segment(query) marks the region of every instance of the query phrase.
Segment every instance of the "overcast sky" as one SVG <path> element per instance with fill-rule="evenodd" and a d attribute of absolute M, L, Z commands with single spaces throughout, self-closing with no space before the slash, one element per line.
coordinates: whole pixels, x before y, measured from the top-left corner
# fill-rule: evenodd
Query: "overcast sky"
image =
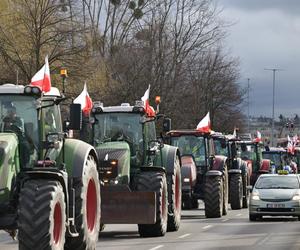
<path fill-rule="evenodd" d="M 241 74 L 240 85 L 247 86 L 247 78 L 250 78 L 250 84 L 251 88 L 250 97 L 250 115 L 261 115 L 272 116 L 272 72 L 263 70 L 266 68 L 279 68 L 284 70 L 276 73 L 275 102 L 275 118 L 281 114 L 288 116 L 292 116 L 296 113 L 300 114 L 300 0 L 218 0 L 219 7 L 223 8 L 222 16 L 228 21 L 236 23 L 229 28 L 229 32 L 226 44 L 232 55 L 238 57 L 240 61 Z"/>

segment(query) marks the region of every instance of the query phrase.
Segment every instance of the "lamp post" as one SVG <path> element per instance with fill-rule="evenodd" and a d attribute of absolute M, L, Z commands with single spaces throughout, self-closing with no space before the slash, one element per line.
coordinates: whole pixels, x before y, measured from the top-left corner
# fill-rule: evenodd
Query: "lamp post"
<path fill-rule="evenodd" d="M 276 71 L 282 71 L 282 69 L 274 68 L 265 68 L 264 70 L 272 71 L 273 73 L 273 94 L 272 111 L 272 129 L 271 136 L 272 134 L 271 139 L 271 146 L 274 146 L 274 114 L 275 98 L 275 75 Z"/>
<path fill-rule="evenodd" d="M 250 131 L 250 78 L 247 78 L 247 83 L 248 81 L 247 88 L 247 105 L 248 110 L 247 117 L 248 115 L 247 128 L 249 133 Z"/>

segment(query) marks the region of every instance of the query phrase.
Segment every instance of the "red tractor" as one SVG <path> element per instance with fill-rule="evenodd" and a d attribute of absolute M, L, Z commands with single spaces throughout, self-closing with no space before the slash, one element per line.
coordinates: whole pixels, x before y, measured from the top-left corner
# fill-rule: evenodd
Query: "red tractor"
<path fill-rule="evenodd" d="M 261 142 L 249 141 L 238 141 L 237 144 L 237 151 L 239 152 L 240 156 L 241 159 L 247 161 L 248 165 L 251 166 L 252 171 L 250 176 L 250 183 L 253 187 L 259 175 L 270 172 L 271 165 L 269 159 L 263 159 L 262 154 L 263 149 L 264 151 L 264 147 Z"/>
<path fill-rule="evenodd" d="M 186 209 L 198 207 L 198 199 L 204 200 L 205 206 L 205 216 L 211 218 L 220 217 L 223 215 L 227 214 L 228 204 L 228 173 L 226 161 L 227 157 L 219 155 L 215 155 L 213 139 L 210 133 L 204 133 L 197 130 L 172 130 L 167 133 L 166 140 L 172 145 L 178 147 L 181 153 L 182 166 L 181 170 L 182 180 L 182 206 Z"/>

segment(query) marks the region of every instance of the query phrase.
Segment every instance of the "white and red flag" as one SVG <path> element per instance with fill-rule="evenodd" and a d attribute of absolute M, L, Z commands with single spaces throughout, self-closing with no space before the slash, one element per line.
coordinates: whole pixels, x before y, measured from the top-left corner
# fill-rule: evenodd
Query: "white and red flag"
<path fill-rule="evenodd" d="M 201 120 L 197 126 L 197 128 L 196 129 L 201 132 L 206 133 L 210 133 L 211 131 L 211 125 L 209 112 L 208 112 L 205 117 Z"/>
<path fill-rule="evenodd" d="M 288 134 L 287 139 L 288 140 L 287 147 L 287 151 L 292 154 L 296 153 L 295 152 L 295 148 L 298 142 L 298 136 L 296 135 L 291 138 L 290 137 Z"/>
<path fill-rule="evenodd" d="M 81 104 L 81 109 L 85 115 L 89 115 L 90 112 L 92 108 L 93 104 L 92 100 L 87 91 L 87 87 L 85 82 L 83 90 L 78 97 L 74 99 L 73 103 Z"/>
<path fill-rule="evenodd" d="M 260 131 L 256 131 L 256 138 L 253 140 L 256 142 L 261 142 L 262 140 L 261 132 Z"/>
<path fill-rule="evenodd" d="M 46 56 L 45 59 L 45 63 L 43 67 L 32 77 L 31 81 L 31 85 L 36 86 L 38 86 L 43 92 L 47 92 L 50 91 L 51 87 L 50 71 L 49 67 L 48 56 Z"/>
<path fill-rule="evenodd" d="M 151 85 L 149 85 L 147 90 L 145 92 L 142 98 L 141 99 L 144 103 L 144 107 L 145 111 L 148 116 L 153 117 L 155 116 L 155 110 L 150 106 L 149 102 L 150 86 Z"/>

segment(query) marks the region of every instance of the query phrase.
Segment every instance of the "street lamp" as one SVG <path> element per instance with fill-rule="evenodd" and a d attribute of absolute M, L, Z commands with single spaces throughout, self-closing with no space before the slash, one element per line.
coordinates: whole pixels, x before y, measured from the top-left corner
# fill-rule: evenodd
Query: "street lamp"
<path fill-rule="evenodd" d="M 248 113 L 247 112 L 248 118 L 247 126 L 248 128 L 248 132 L 250 132 L 250 78 L 247 78 L 247 83 L 248 81 L 247 88 L 247 99 Z"/>
<path fill-rule="evenodd" d="M 268 69 L 270 68 L 266 68 L 263 70 L 273 71 L 273 96 L 272 113 L 272 131 L 271 136 L 272 134 L 271 139 L 271 146 L 274 146 L 274 112 L 275 96 L 275 75 L 276 71 L 282 71 L 282 69 L 274 68 Z"/>

